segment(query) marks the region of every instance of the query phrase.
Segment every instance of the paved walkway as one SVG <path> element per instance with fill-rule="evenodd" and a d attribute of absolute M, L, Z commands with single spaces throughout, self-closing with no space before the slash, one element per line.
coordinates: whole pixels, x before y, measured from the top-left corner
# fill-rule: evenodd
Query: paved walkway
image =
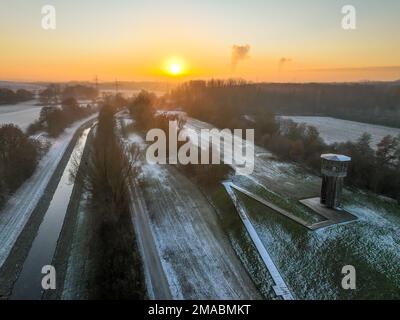
<path fill-rule="evenodd" d="M 277 296 L 281 296 L 285 300 L 292 300 L 294 299 L 289 289 L 284 280 L 280 274 L 271 257 L 264 246 L 259 237 L 251 222 L 248 217 L 245 209 L 234 192 L 232 188 L 240 188 L 229 182 L 222 183 L 232 200 L 246 229 L 249 234 L 259 253 L 274 281 L 275 285 L 273 288 Z"/>
<path fill-rule="evenodd" d="M 313 223 L 308 222 L 300 218 L 292 213 L 285 210 L 251 192 L 231 183 L 231 187 L 275 211 L 313 231 L 333 225 L 352 221 L 357 220 L 357 217 L 343 210 L 341 211 L 330 209 L 320 204 L 320 198 L 315 198 L 300 200 L 301 203 L 306 206 L 312 210 L 317 214 L 327 219 L 319 222 Z"/>

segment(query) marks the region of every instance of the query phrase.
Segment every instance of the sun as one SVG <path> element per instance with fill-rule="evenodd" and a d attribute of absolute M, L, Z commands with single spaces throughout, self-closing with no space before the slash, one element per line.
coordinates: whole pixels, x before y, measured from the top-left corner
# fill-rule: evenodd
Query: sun
<path fill-rule="evenodd" d="M 181 57 L 177 56 L 173 56 L 166 59 L 164 61 L 161 68 L 162 74 L 170 78 L 174 78 L 179 79 L 188 75 L 190 71 L 190 67 L 186 60 Z"/>
<path fill-rule="evenodd" d="M 182 66 L 178 63 L 174 63 L 170 64 L 170 65 L 168 69 L 170 74 L 173 75 L 180 75 L 182 72 Z"/>

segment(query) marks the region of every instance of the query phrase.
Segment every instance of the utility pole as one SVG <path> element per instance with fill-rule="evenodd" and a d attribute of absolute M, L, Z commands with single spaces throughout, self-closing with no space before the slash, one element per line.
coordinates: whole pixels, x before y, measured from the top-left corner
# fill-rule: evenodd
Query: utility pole
<path fill-rule="evenodd" d="M 115 83 L 116 95 L 118 94 L 118 80 L 116 79 Z"/>
<path fill-rule="evenodd" d="M 95 85 L 95 89 L 97 94 L 96 98 L 92 99 L 95 101 L 99 96 L 99 92 L 100 94 L 99 89 L 98 81 L 98 77 L 96 74 L 94 79 Z"/>
<path fill-rule="evenodd" d="M 97 92 L 98 90 L 98 77 L 96 74 L 95 79 L 95 86 Z"/>

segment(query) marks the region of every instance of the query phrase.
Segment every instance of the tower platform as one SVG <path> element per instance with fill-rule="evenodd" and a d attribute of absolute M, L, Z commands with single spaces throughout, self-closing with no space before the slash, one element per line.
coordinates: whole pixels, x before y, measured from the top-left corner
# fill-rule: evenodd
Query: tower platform
<path fill-rule="evenodd" d="M 298 201 L 320 215 L 327 219 L 323 221 L 315 223 L 309 226 L 310 229 L 315 230 L 337 224 L 354 221 L 358 219 L 356 216 L 344 210 L 338 209 L 332 209 L 322 204 L 319 197 L 314 197 L 316 198 L 312 198 L 300 200 Z"/>

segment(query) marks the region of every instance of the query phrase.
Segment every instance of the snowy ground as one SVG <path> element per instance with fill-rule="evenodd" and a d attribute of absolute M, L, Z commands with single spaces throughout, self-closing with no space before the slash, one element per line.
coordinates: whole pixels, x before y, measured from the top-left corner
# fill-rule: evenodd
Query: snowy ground
<path fill-rule="evenodd" d="M 365 198 L 353 202 L 345 208 L 360 218 L 357 222 L 334 226 L 314 232 L 310 232 L 270 210 L 242 198 L 248 205 L 248 213 L 258 234 L 282 273 L 286 278 L 288 285 L 299 299 L 398 299 L 400 295 L 400 267 L 398 263 L 400 256 L 399 210 L 392 212 L 382 207 L 377 207 L 365 202 Z M 342 290 L 341 283 L 342 276 L 341 271 L 345 265 L 351 265 L 356 268 L 357 276 L 357 290 L 353 291 Z"/>
<path fill-rule="evenodd" d="M 39 163 L 32 177 L 27 180 L 8 201 L 3 209 L 0 213 L 0 267 L 3 265 L 15 242 L 25 225 L 42 195 L 55 170 L 75 132 L 81 125 L 98 116 L 96 114 L 75 123 L 70 127 L 65 130 L 63 134 L 51 142 L 51 146 L 49 150 Z"/>
<path fill-rule="evenodd" d="M 20 127 L 24 132 L 28 127 L 29 125 L 39 118 L 40 112 L 43 105 L 38 105 L 39 101 L 36 99 L 29 101 L 20 103 L 12 105 L 0 105 L 0 125 L 12 123 Z M 92 100 L 79 100 L 80 107 L 86 107 L 87 104 L 93 105 Z M 57 105 L 57 107 L 61 107 L 61 105 Z"/>
<path fill-rule="evenodd" d="M 42 106 L 37 106 L 37 100 L 32 100 L 30 101 L 21 103 L 13 105 L 0 105 L 0 125 L 12 123 L 18 126 L 23 130 L 27 129 L 29 125 L 39 118 L 40 111 Z"/>
<path fill-rule="evenodd" d="M 169 281 L 173 297 L 179 299 L 242 299 L 257 298 L 256 290 L 240 264 L 218 224 L 217 218 L 211 206 L 194 185 L 173 168 L 160 167 L 156 168 L 149 168 L 144 172 L 147 183 L 145 193 L 149 199 L 148 203 L 150 208 L 152 225 L 159 250 L 161 254 L 163 266 Z"/>
<path fill-rule="evenodd" d="M 213 208 L 199 189 L 175 168 L 171 166 L 152 165 L 144 164 L 141 178 L 143 182 L 144 194 L 150 217 L 152 231 L 165 273 L 174 299 L 255 299 L 260 298 L 254 285 L 235 254 L 229 242 L 219 224 L 217 216 Z M 133 134 L 129 137 L 133 143 L 140 143 L 140 136 Z"/>
<path fill-rule="evenodd" d="M 270 254 L 272 259 L 295 296 L 300 299 L 400 298 L 400 216 L 400 207 L 396 202 L 384 199 L 372 194 L 366 194 L 359 191 L 346 190 L 344 195 L 345 209 L 359 218 L 356 222 L 334 226 L 313 232 L 243 195 L 237 194 L 245 204 L 248 214 L 257 233 Z M 321 182 L 320 178 L 308 173 L 298 165 L 278 161 L 266 150 L 256 146 L 255 169 L 251 176 L 233 176 L 233 182 L 241 187 L 265 197 L 281 206 L 285 205 L 287 210 L 291 210 L 302 218 L 313 221 L 319 217 L 301 206 L 297 200 L 318 195 Z M 341 288 L 342 275 L 341 270 L 344 265 L 353 265 L 357 272 L 357 290 L 347 291 Z M 211 128 L 209 124 L 193 119 L 188 119 L 187 127 L 196 130 L 203 128 Z M 262 193 L 261 189 L 268 190 L 270 194 Z M 240 241 L 236 241 L 234 246 L 241 246 Z"/>
<path fill-rule="evenodd" d="M 74 234 L 71 240 L 72 241 L 67 263 L 65 279 L 63 285 L 63 291 L 61 295 L 61 300 L 82 300 L 87 299 L 88 295 L 87 283 L 81 279 L 88 279 L 88 270 L 90 270 L 90 265 L 91 261 L 89 260 L 87 251 L 90 246 L 88 242 L 90 241 L 86 235 L 90 233 L 89 226 L 89 218 L 87 212 L 87 194 L 83 193 L 80 202 L 77 214 L 77 218 L 73 227 Z"/>
<path fill-rule="evenodd" d="M 371 147 L 375 148 L 377 144 L 381 141 L 384 136 L 389 135 L 396 136 L 400 134 L 400 129 L 376 125 L 344 120 L 328 117 L 300 116 L 281 116 L 282 119 L 290 119 L 297 123 L 305 123 L 316 127 L 320 133 L 320 135 L 326 143 L 330 144 L 336 142 L 356 141 L 364 132 L 370 133 L 372 138 Z"/>
<path fill-rule="evenodd" d="M 231 199 L 232 200 L 245 227 L 257 250 L 269 272 L 275 283 L 273 287 L 274 291 L 277 296 L 281 296 L 285 300 L 293 300 L 293 297 L 285 282 L 276 266 L 270 256 L 264 245 L 260 239 L 257 233 L 247 215 L 247 210 L 239 200 L 234 191 L 234 185 L 230 182 L 225 182 L 224 186 Z"/>
<path fill-rule="evenodd" d="M 273 160 L 273 155 L 267 150 L 254 145 L 249 147 L 249 151 L 254 151 L 254 170 L 252 174 L 242 178 L 242 180 L 255 184 L 259 184 L 263 185 L 268 184 L 275 184 L 275 192 L 284 192 L 285 194 L 298 196 L 298 198 L 312 196 L 316 192 L 318 193 L 319 178 L 303 173 L 303 171 L 291 164 L 275 160 Z M 199 135 L 201 129 L 212 129 L 213 127 L 209 124 L 192 118 L 188 118 L 185 128 L 189 132 L 195 132 Z M 312 180 L 314 184 L 310 184 L 310 188 L 297 188 L 296 183 L 300 177 L 305 180 Z M 230 156 L 235 153 L 231 150 L 225 150 L 225 155 Z M 215 150 L 220 150 L 219 144 L 212 141 Z M 202 148 L 204 148 L 204 144 L 202 141 Z M 237 167 L 232 164 L 233 169 Z M 235 139 L 240 139 L 239 137 L 235 137 Z M 239 158 L 240 158 L 240 155 L 235 155 Z"/>

